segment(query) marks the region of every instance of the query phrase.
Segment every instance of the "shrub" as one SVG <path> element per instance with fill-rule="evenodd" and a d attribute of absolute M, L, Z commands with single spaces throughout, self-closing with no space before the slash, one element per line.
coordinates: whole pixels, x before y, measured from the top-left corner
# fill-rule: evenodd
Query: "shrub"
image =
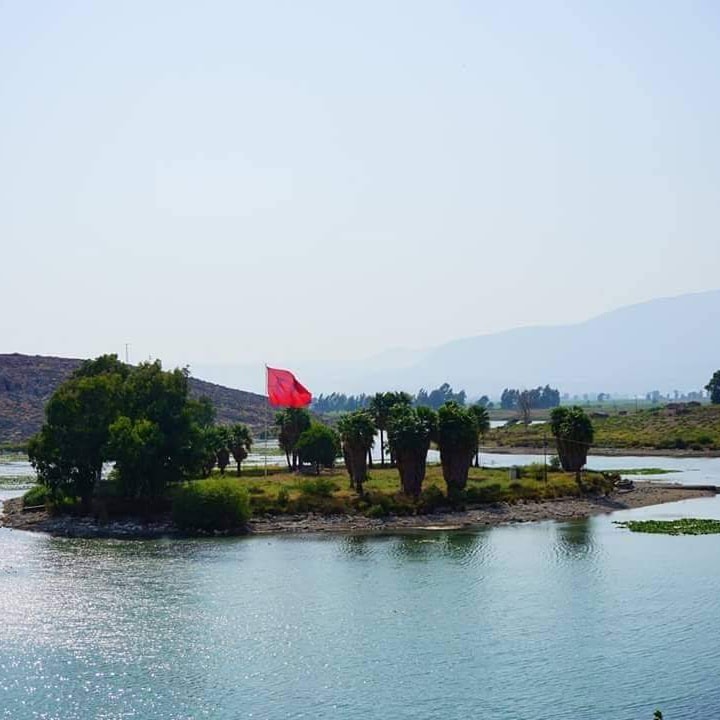
<path fill-rule="evenodd" d="M 286 507 L 289 501 L 289 493 L 286 487 L 281 487 L 277 495 L 277 504 L 282 507 Z"/>
<path fill-rule="evenodd" d="M 333 492 L 338 489 L 336 484 L 328 478 L 319 477 L 311 479 L 303 479 L 299 484 L 301 495 L 308 497 L 331 497 Z"/>
<path fill-rule="evenodd" d="M 331 428 L 318 423 L 313 423 L 310 428 L 302 432 L 294 448 L 298 454 L 301 463 L 309 463 L 315 468 L 315 472 L 319 475 L 321 466 L 328 468 L 333 466 L 336 458 L 341 454 L 340 438 L 337 432 Z"/>
<path fill-rule="evenodd" d="M 500 483 L 495 483 L 482 487 L 471 485 L 466 489 L 465 493 L 467 501 L 473 503 L 489 503 L 503 501 L 504 495 Z"/>
<path fill-rule="evenodd" d="M 448 500 L 439 487 L 435 485 L 430 485 L 422 491 L 419 500 L 420 509 L 424 512 L 432 512 L 438 508 L 448 504 Z"/>
<path fill-rule="evenodd" d="M 25 507 L 30 507 L 44 505 L 48 498 L 48 489 L 43 485 L 36 485 L 23 494 L 23 503 Z"/>
<path fill-rule="evenodd" d="M 545 466 L 541 463 L 536 462 L 532 463 L 525 468 L 525 474 L 529 477 L 537 481 L 541 481 L 545 479 Z"/>
<path fill-rule="evenodd" d="M 367 515 L 372 510 L 374 514 L 369 517 L 383 517 L 389 515 L 393 515 L 404 516 L 416 514 L 417 507 L 413 499 L 402 493 L 397 493 L 391 496 L 378 492 L 370 492 L 365 497 L 365 501 L 369 507 L 363 510 L 363 514 Z M 363 509 L 360 505 L 358 509 Z"/>
<path fill-rule="evenodd" d="M 235 481 L 225 478 L 216 478 L 194 482 L 178 488 L 173 498 L 172 511 L 173 519 L 177 526 L 184 530 L 198 530 L 208 532 L 238 530 L 243 529 L 250 515 L 250 504 L 248 492 Z"/>

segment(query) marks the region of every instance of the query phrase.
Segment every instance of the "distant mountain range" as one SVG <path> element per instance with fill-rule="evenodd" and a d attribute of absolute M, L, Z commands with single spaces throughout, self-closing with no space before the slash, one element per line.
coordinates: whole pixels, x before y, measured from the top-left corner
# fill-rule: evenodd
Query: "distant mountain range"
<path fill-rule="evenodd" d="M 0 443 L 23 442 L 38 431 L 43 421 L 45 404 L 54 391 L 83 361 L 78 359 L 12 354 L 0 354 Z M 225 387 L 190 377 L 190 394 L 195 397 L 207 396 L 215 407 L 218 421 L 222 423 L 245 422 L 257 431 L 265 424 L 266 400 L 264 396 Z"/>
<path fill-rule="evenodd" d="M 415 393 L 420 387 L 433 388 L 447 381 L 456 389 L 464 389 L 472 396 L 483 394 L 498 396 L 504 387 L 532 387 L 548 383 L 569 394 L 600 393 L 635 395 L 657 389 L 663 392 L 701 389 L 720 365 L 720 290 L 655 300 L 615 310 L 578 324 L 558 326 L 536 326 L 456 340 L 429 350 L 391 350 L 350 367 L 320 364 L 298 364 L 293 368 L 315 393 L 336 391 L 345 393 L 372 392 L 383 389 L 401 389 Z M 217 366 L 194 367 L 197 373 L 233 385 L 250 386 L 250 381 L 262 377 L 257 367 Z"/>
<path fill-rule="evenodd" d="M 504 387 L 531 387 L 548 384 L 570 394 L 599 393 L 634 395 L 650 391 L 697 390 L 704 386 L 720 365 L 720 290 L 652 301 L 615 310 L 579 324 L 522 328 L 458 340 L 425 351 L 391 350 L 350 367 L 320 364 L 298 364 L 291 367 L 315 394 L 337 391 L 346 393 L 371 392 L 386 389 L 402 389 L 413 393 L 422 387 L 431 389 L 447 381 L 456 389 L 465 389 L 471 397 L 486 394 L 497 397 Z M 24 440 L 38 430 L 42 422 L 44 405 L 56 387 L 80 364 L 80 359 L 0 354 L 0 442 Z M 194 396 L 206 395 L 214 402 L 220 422 L 246 422 L 258 430 L 264 425 L 265 396 L 235 389 L 223 385 L 261 388 L 265 378 L 262 366 L 202 365 L 193 367 L 193 373 L 224 384 L 219 384 L 191 378 L 191 391 Z"/>

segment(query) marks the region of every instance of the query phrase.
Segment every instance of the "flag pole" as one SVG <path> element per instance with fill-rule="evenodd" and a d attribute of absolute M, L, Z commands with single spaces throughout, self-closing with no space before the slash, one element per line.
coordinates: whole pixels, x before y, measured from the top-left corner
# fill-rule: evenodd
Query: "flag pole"
<path fill-rule="evenodd" d="M 268 469 L 267 464 L 268 444 L 269 440 L 268 435 L 268 428 L 269 402 L 269 395 L 267 366 L 265 363 L 266 396 L 265 421 L 264 464 L 264 472 L 265 480 L 267 480 Z"/>

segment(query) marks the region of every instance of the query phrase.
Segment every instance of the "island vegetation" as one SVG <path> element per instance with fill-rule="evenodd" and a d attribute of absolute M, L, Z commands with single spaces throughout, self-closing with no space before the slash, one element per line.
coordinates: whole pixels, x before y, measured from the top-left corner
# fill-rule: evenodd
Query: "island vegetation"
<path fill-rule="evenodd" d="M 334 427 L 321 422 L 305 408 L 287 408 L 275 414 L 274 426 L 287 467 L 242 467 L 254 445 L 251 429 L 242 423 L 217 424 L 212 404 L 207 399 L 190 397 L 186 370 L 164 371 L 158 361 L 130 367 L 110 354 L 81 364 L 47 402 L 45 423 L 27 448 L 40 483 L 23 498 L 27 507 L 44 507 L 49 511 L 106 520 L 128 515 L 146 519 L 169 516 L 179 529 L 188 532 L 242 532 L 251 517 L 309 513 L 370 517 L 403 516 L 458 511 L 494 503 L 538 502 L 589 495 L 610 495 L 618 478 L 586 470 L 588 448 L 597 441 L 602 421 L 592 421 L 581 407 L 554 407 L 549 428 L 558 460 L 509 470 L 476 467 L 480 444 L 488 435 L 496 441 L 518 432 L 514 427 L 490 432 L 486 405 L 464 405 L 464 397 L 446 400 L 438 409 L 416 404 L 406 392 L 382 392 L 370 397 L 366 406 L 338 416 Z M 434 446 L 440 451 L 440 464 L 427 466 L 428 449 Z M 372 467 L 371 450 L 379 434 L 381 463 Z M 537 433 L 533 426 L 522 431 Z M 234 473 L 227 472 L 234 460 Z"/>
<path fill-rule="evenodd" d="M 45 506 L 53 512 L 110 518 L 124 513 L 146 518 L 169 513 L 178 527 L 188 531 L 241 531 L 251 515 L 291 513 L 357 514 L 374 517 L 454 510 L 472 505 L 577 496 L 589 492 L 608 494 L 613 481 L 601 473 L 585 473 L 581 482 L 577 460 L 549 469 L 541 465 L 509 471 L 472 467 L 489 422 L 485 406 L 463 406 L 464 397 L 447 400 L 437 409 L 415 404 L 408 394 L 400 392 L 376 393 L 364 408 L 340 415 L 335 428 L 319 422 L 305 409 L 286 409 L 276 413 L 275 426 L 287 468 L 241 468 L 253 446 L 252 432 L 245 424 L 217 425 L 210 401 L 189 397 L 187 373 L 182 370 L 164 371 L 158 361 L 130 367 L 109 354 L 81 364 L 57 390 L 47 403 L 45 423 L 27 449 L 40 484 L 25 495 L 26 506 Z M 562 432 L 573 433 L 585 421 L 583 441 L 587 441 L 588 419 L 580 408 L 572 408 Z M 372 468 L 368 460 L 377 432 L 380 436 L 381 466 Z M 427 455 L 432 444 L 440 450 L 440 466 L 427 466 Z M 226 474 L 232 458 L 236 464 L 236 478 Z M 335 467 L 339 457 L 344 457 L 344 468 Z"/>

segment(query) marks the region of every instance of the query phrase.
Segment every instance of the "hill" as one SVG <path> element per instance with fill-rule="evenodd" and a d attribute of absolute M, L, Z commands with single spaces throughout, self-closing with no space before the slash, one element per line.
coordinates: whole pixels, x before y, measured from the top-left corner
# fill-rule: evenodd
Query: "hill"
<path fill-rule="evenodd" d="M 532 387 L 549 384 L 571 394 L 598 393 L 632 396 L 655 390 L 663 392 L 699 390 L 720 366 L 720 335 L 712 330 L 720 319 L 720 290 L 655 300 L 618 309 L 577 324 L 522 327 L 502 332 L 459 339 L 432 348 L 392 350 L 353 363 L 295 362 L 292 367 L 315 394 L 334 392 L 370 393 L 391 388 L 415 393 L 420 387 L 433 388 L 447 381 L 456 389 L 464 389 L 473 397 L 484 393 L 498 398 L 504 387 Z M 198 374 L 230 385 L 257 379 L 259 389 L 263 380 L 257 366 L 221 365 L 195 365 Z"/>
<path fill-rule="evenodd" d="M 43 421 L 45 404 L 54 391 L 81 363 L 80 359 L 14 354 L 0 354 L 0 444 L 23 442 L 38 431 Z M 260 395 L 226 387 L 190 377 L 190 394 L 195 397 L 207 396 L 215 406 L 218 423 L 246 422 L 257 432 L 265 425 L 266 398 Z"/>
<path fill-rule="evenodd" d="M 426 351 L 419 351 L 401 367 L 374 370 L 372 359 L 364 365 L 362 376 L 356 374 L 347 387 L 368 391 L 394 387 L 414 392 L 421 387 L 434 387 L 445 381 L 474 395 L 485 393 L 498 396 L 504 387 L 531 387 L 547 383 L 567 393 L 607 393 L 633 395 L 650 391 L 699 390 L 720 366 L 720 335 L 713 330 L 720 319 L 720 290 L 656 300 L 619 309 L 577 324 L 558 326 L 536 326 L 456 340 Z"/>

